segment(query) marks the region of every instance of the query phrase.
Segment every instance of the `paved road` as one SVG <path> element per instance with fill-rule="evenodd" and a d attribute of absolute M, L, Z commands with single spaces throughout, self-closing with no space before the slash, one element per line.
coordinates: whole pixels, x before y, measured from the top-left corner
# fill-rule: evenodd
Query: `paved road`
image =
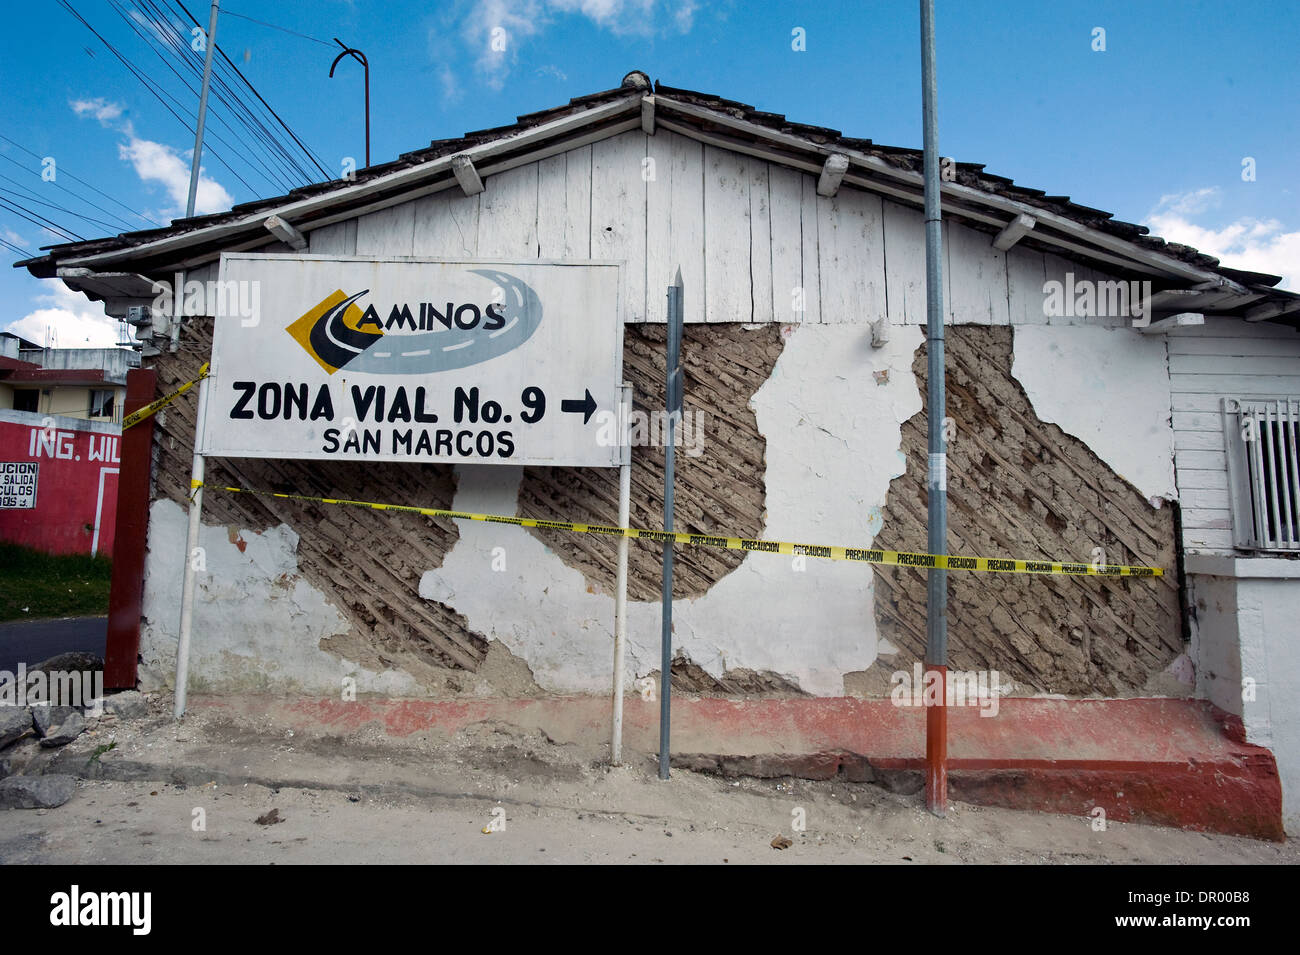
<path fill-rule="evenodd" d="M 31 667 L 59 653 L 75 651 L 91 652 L 101 657 L 105 654 L 107 616 L 98 616 L 0 623 L 0 669 L 14 674 L 20 661 Z"/>

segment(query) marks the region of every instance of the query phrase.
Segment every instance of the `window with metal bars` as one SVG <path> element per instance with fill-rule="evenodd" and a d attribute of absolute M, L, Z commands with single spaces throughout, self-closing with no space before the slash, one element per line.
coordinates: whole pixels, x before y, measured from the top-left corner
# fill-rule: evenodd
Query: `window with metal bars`
<path fill-rule="evenodd" d="M 1240 548 L 1265 551 L 1300 552 L 1300 400 L 1296 396 L 1279 398 L 1225 399 L 1224 408 L 1229 430 L 1227 441 L 1229 480 L 1235 543 Z"/>

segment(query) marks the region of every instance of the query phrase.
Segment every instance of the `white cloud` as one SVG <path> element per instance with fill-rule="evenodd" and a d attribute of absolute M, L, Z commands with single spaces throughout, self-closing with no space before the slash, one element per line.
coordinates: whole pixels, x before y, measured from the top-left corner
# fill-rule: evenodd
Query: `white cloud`
<path fill-rule="evenodd" d="M 472 49 L 479 49 L 478 68 L 485 74 L 487 85 L 494 89 L 501 89 L 510 70 L 517 60 L 517 44 L 541 31 L 544 8 L 540 0 L 483 0 L 476 6 L 464 25 L 463 31 Z"/>
<path fill-rule="evenodd" d="M 119 145 L 119 158 L 131 162 L 136 173 L 144 183 L 157 183 L 162 185 L 174 205 L 150 217 L 157 218 L 177 217 L 183 215 L 188 201 L 190 162 L 184 155 L 171 146 L 138 137 L 130 120 L 112 123 L 123 115 L 123 106 L 99 98 L 70 101 L 70 106 L 78 116 L 92 116 L 106 126 L 112 127 L 126 137 L 127 142 Z M 201 166 L 195 205 L 195 215 L 226 211 L 235 203 L 231 194 L 215 180 L 205 175 Z"/>
<path fill-rule="evenodd" d="M 656 0 L 548 0 L 548 5 L 562 13 L 579 13 L 587 17 L 599 26 L 617 33 L 632 33 L 649 32 Z"/>
<path fill-rule="evenodd" d="M 190 173 L 190 165 L 177 150 L 167 145 L 131 136 L 127 144 L 119 145 L 119 157 L 131 161 L 137 175 L 144 181 L 160 183 L 175 205 L 173 213 L 181 215 L 187 203 Z M 195 215 L 229 210 L 233 203 L 233 197 L 218 182 L 204 175 L 201 167 L 195 205 Z"/>
<path fill-rule="evenodd" d="M 60 282 L 49 284 L 49 293 L 37 296 L 36 301 L 43 304 L 7 326 L 6 331 L 43 345 L 47 344 L 47 335 L 52 329 L 56 337 L 55 344 L 62 348 L 95 348 L 115 346 L 118 340 L 119 321 L 104 314 L 103 303 L 91 302 L 82 295 L 69 289 Z"/>
<path fill-rule="evenodd" d="M 1163 213 L 1168 214 L 1191 215 L 1199 214 L 1219 205 L 1221 201 L 1221 189 L 1217 186 L 1203 188 L 1182 194 L 1168 194 L 1161 197 L 1154 214 Z"/>
<path fill-rule="evenodd" d="M 1293 290 L 1300 289 L 1300 230 L 1288 231 L 1280 220 L 1240 217 L 1220 228 L 1198 224 L 1192 220 L 1218 207 L 1222 199 L 1221 191 L 1215 187 L 1196 190 L 1188 193 L 1163 196 L 1147 219 L 1153 233 L 1169 241 L 1186 244 L 1218 258 L 1225 267 L 1281 275 L 1283 280 L 1278 287 Z"/>
<path fill-rule="evenodd" d="M 441 89 L 442 100 L 443 104 L 451 104 L 460 101 L 462 91 L 455 71 L 449 66 L 444 65 L 439 72 L 439 81 Z"/>
<path fill-rule="evenodd" d="M 68 103 L 78 116 L 85 116 L 89 115 L 105 125 L 121 116 L 124 108 L 119 104 L 107 101 L 101 97 L 91 99 L 73 100 Z"/>
<path fill-rule="evenodd" d="M 691 29 L 698 4 L 696 0 L 557 0 L 476 0 L 460 27 L 470 50 L 480 50 L 476 65 L 490 88 L 501 89 L 517 61 L 518 48 L 525 41 L 542 33 L 557 18 L 563 16 L 583 16 L 600 28 L 617 35 L 652 35 L 656 29 L 656 7 L 672 8 L 670 15 L 678 31 L 685 33 Z"/>
<path fill-rule="evenodd" d="M 694 16 L 698 6 L 696 0 L 680 0 L 673 16 L 679 31 L 683 34 L 689 33 L 693 26 Z"/>
<path fill-rule="evenodd" d="M 4 238 L 10 243 L 24 248 L 30 245 L 29 241 L 23 238 L 22 236 L 10 229 L 4 228 Z"/>

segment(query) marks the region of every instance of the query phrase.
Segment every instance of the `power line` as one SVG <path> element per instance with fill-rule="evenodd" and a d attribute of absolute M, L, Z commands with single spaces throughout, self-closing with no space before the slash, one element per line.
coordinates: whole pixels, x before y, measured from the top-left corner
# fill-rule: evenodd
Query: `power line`
<path fill-rule="evenodd" d="M 0 174 L 0 178 L 12 183 L 27 194 L 18 196 L 29 202 L 33 202 L 56 210 L 83 220 L 115 231 L 118 227 L 111 223 L 96 219 L 39 198 L 36 194 L 11 178 Z"/>
<path fill-rule="evenodd" d="M 149 91 L 188 131 L 193 132 L 193 127 L 166 102 L 159 91 L 152 82 L 125 57 L 118 51 L 116 47 L 95 30 L 90 24 L 71 4 L 68 0 L 56 0 L 60 5 L 90 30 L 114 55 Z M 253 194 L 258 194 L 220 155 L 215 149 L 208 147 L 208 152 Z M 214 136 L 224 144 L 224 140 Z"/>
<path fill-rule="evenodd" d="M 138 22 L 113 0 L 109 0 L 110 4 L 134 32 L 149 45 L 150 49 L 197 99 L 199 92 L 172 64 L 167 56 L 157 48 L 159 40 L 148 27 L 142 29 Z M 252 168 L 262 167 L 259 171 L 263 178 L 276 189 L 284 189 L 287 181 L 281 172 L 275 172 L 259 155 L 254 157 L 250 149 L 245 156 L 245 162 Z M 174 48 L 175 42 L 169 23 L 158 24 L 153 16 L 140 9 L 140 14 L 148 20 L 151 27 L 157 28 L 157 32 L 163 34 L 162 42 Z M 238 138 L 239 134 L 227 120 L 214 112 L 214 117 Z M 214 129 L 211 136 L 219 142 L 229 145 Z M 182 62 L 194 69 L 187 54 L 181 53 Z M 257 158 L 256 166 L 249 158 Z"/>
<path fill-rule="evenodd" d="M 30 252 L 21 248 L 2 237 L 0 237 L 0 244 L 11 250 L 16 254 L 23 257 L 27 257 L 30 256 Z"/>
<path fill-rule="evenodd" d="M 144 27 L 114 0 L 108 0 L 116 12 L 162 62 L 197 101 L 200 93 L 172 64 L 167 49 L 172 48 L 185 66 L 194 72 L 187 45 L 177 43 L 172 25 L 164 20 L 160 22 L 142 9 L 138 8 L 140 16 L 148 21 L 148 26 Z M 260 154 L 247 147 L 242 149 L 232 145 L 214 128 L 211 132 L 213 140 L 232 149 L 273 188 L 280 190 L 291 180 L 270 167 Z M 240 132 L 213 109 L 213 118 L 228 130 L 238 143 Z M 174 96 L 168 94 L 173 103 L 178 103 Z M 190 116 L 190 110 L 182 106 L 186 111 L 186 116 Z"/>
<path fill-rule="evenodd" d="M 217 43 L 213 48 L 226 62 L 214 61 L 212 93 L 250 133 L 253 137 L 265 143 L 274 159 L 290 172 L 291 178 L 290 188 L 313 181 L 313 175 L 303 164 L 288 145 L 270 128 L 267 121 L 256 113 L 253 104 L 249 103 L 232 84 L 234 80 L 228 75 L 233 68 Z M 191 60 L 189 64 L 197 76 L 200 72 L 197 64 Z M 155 7 L 153 0 L 143 0 Z M 181 48 L 180 55 L 186 55 Z"/>
<path fill-rule="evenodd" d="M 161 226 L 158 222 L 143 214 L 134 210 L 127 204 L 104 192 L 93 185 L 68 171 L 60 164 L 59 173 L 85 186 L 104 198 L 121 206 L 132 214 L 156 226 Z M 51 180 L 52 184 L 78 199 L 109 215 L 117 215 L 78 195 L 55 180 Z M 0 133 L 0 139 L 39 161 L 43 161 L 40 155 Z M 11 157 L 0 154 L 0 157 L 39 177 L 40 174 L 23 166 Z M 130 226 L 123 220 L 124 225 Z"/>
<path fill-rule="evenodd" d="M 279 189 L 292 188 L 308 177 L 282 144 L 274 138 L 246 104 L 233 93 L 223 77 L 215 73 L 212 95 L 250 135 L 254 141 L 261 141 L 265 146 L 265 157 L 278 165 Z M 191 56 L 182 36 L 169 20 L 167 13 L 151 0 L 140 0 L 137 4 L 143 15 L 158 26 L 164 42 L 189 69 L 195 78 L 201 77 L 202 71 Z M 214 109 L 212 114 L 228 128 L 235 131 L 229 122 Z M 198 91 L 187 82 L 187 86 L 198 96 Z M 148 5 L 149 11 L 144 10 L 140 3 Z M 269 170 L 264 160 L 259 160 Z"/>
<path fill-rule="evenodd" d="M 324 45 L 333 49 L 335 44 L 301 33 L 285 28 L 232 11 L 228 9 L 221 10 L 225 15 L 247 20 L 254 23 Z"/>
<path fill-rule="evenodd" d="M 236 136 L 237 147 L 214 130 L 211 138 L 240 157 L 277 191 L 288 191 L 298 185 L 315 181 L 314 165 L 325 181 L 332 177 L 318 156 L 301 140 L 218 45 L 213 44 L 222 59 L 214 76 L 213 94 L 231 119 L 219 116 L 221 124 Z M 116 0 L 108 2 L 190 93 L 196 93 L 190 81 L 172 66 L 167 50 L 179 57 L 192 74 L 198 72 L 179 28 L 154 0 L 139 0 L 131 14 Z M 193 131 L 192 113 L 164 87 L 136 65 L 86 19 L 69 0 L 57 0 L 62 7 L 93 34 L 144 87 L 187 131 Z M 305 166 L 295 153 L 255 111 L 232 84 L 245 86 L 279 127 L 286 132 L 309 165 Z M 82 238 L 31 209 L 13 201 L 14 212 L 36 225 L 48 224 L 60 233 Z M 161 224 L 61 168 L 67 176 L 156 227 Z M 44 200 L 22 196 L 27 200 L 116 231 L 117 226 Z M 260 194 L 215 148 L 206 147 L 211 156 L 254 195 Z M 132 227 L 116 214 L 56 182 L 56 186 L 78 200 L 122 222 L 128 230 Z M 201 27 L 179 0 L 172 2 L 195 25 Z M 36 154 L 4 136 L 0 138 L 38 159 Z M 231 14 L 276 29 L 283 29 L 246 16 Z M 247 131 L 245 137 L 236 132 L 231 120 Z M 25 169 L 22 164 L 5 155 L 1 157 Z M 329 47 L 324 41 L 298 34 Z"/>
<path fill-rule="evenodd" d="M 63 190 L 75 198 L 115 218 L 121 227 L 129 231 L 135 228 L 115 213 L 105 209 L 67 189 Z M 40 178 L 40 174 L 24 166 L 12 158 L 0 153 L 0 158 L 16 166 L 23 171 Z M 112 229 L 117 229 L 118 225 L 103 222 L 76 212 L 70 213 L 88 221 L 97 222 Z M 10 177 L 0 175 L 0 179 L 5 179 L 26 190 L 32 196 L 38 195 L 32 190 L 28 189 Z M 50 181 L 54 185 L 58 185 L 57 181 Z"/>
<path fill-rule="evenodd" d="M 213 46 L 225 62 L 218 62 L 212 89 L 213 98 L 249 133 L 250 143 L 262 143 L 265 149 L 255 157 L 265 176 L 281 191 L 314 181 L 315 177 L 254 111 L 222 73 L 223 66 L 227 74 L 233 71 L 275 120 L 293 139 L 309 162 L 315 165 L 327 180 L 330 176 L 318 159 L 236 67 L 218 43 Z M 140 19 L 147 21 L 146 32 L 141 32 L 137 18 L 126 14 L 114 0 L 110 0 L 119 14 L 135 32 L 149 43 L 155 55 L 160 55 L 157 48 L 168 49 L 186 65 L 195 79 L 201 74 L 181 30 L 155 0 L 138 0 L 135 7 Z M 165 64 L 196 97 L 198 90 L 163 57 Z M 203 29 L 183 5 L 176 3 L 176 7 L 199 29 Z M 214 109 L 214 116 L 228 129 L 234 132 L 231 122 Z M 267 158 L 281 170 L 274 173 L 266 163 Z"/>
<path fill-rule="evenodd" d="M 26 207 L 0 196 L 0 208 L 6 208 L 30 222 L 43 228 L 63 234 L 63 237 L 83 241 L 83 237 Z"/>
<path fill-rule="evenodd" d="M 327 181 L 331 178 L 329 171 L 319 162 L 319 157 L 315 155 L 261 95 L 217 43 L 216 49 L 222 58 L 254 95 L 318 168 Z M 197 26 L 199 25 L 192 15 L 180 0 L 173 0 L 174 5 L 185 12 L 186 16 Z M 327 46 L 333 45 L 304 34 L 294 34 Z M 259 21 L 252 21 L 289 33 L 294 32 Z M 224 11 L 229 15 L 251 20 L 251 18 L 228 11 Z"/>

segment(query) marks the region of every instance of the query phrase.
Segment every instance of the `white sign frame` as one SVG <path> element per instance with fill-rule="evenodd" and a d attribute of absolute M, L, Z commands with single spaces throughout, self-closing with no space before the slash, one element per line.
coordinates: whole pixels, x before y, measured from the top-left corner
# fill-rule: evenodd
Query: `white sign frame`
<path fill-rule="evenodd" d="M 437 444 L 434 453 L 398 454 L 396 437 L 385 450 L 380 437 L 380 451 L 343 454 L 320 447 L 314 451 L 280 446 L 268 447 L 266 443 L 241 445 L 228 434 L 237 429 L 225 418 L 232 395 L 219 392 L 235 380 L 231 373 L 223 374 L 219 335 L 237 333 L 236 322 L 245 327 L 269 323 L 264 306 L 258 316 L 217 315 L 209 380 L 203 384 L 209 394 L 199 454 L 216 457 L 307 460 L 353 461 L 374 464 L 407 463 L 498 464 L 516 466 L 619 467 L 623 435 L 614 427 L 606 428 L 616 439 L 608 444 L 597 441 L 601 422 L 588 420 L 583 427 L 593 429 L 590 447 L 547 454 L 538 452 L 535 443 L 521 454 L 504 457 L 489 454 L 440 453 L 446 445 Z M 617 420 L 623 369 L 623 339 L 627 294 L 627 263 L 622 260 L 581 260 L 482 258 L 449 258 L 424 256 L 222 253 L 218 277 L 222 289 L 227 289 L 233 264 L 245 261 L 259 266 L 277 262 L 318 264 L 323 263 L 369 266 L 379 264 L 466 267 L 488 270 L 499 269 L 535 270 L 541 268 L 615 269 L 616 298 L 610 322 L 613 328 L 610 354 L 602 346 L 595 350 L 599 362 L 609 361 L 612 380 L 605 382 L 603 371 L 594 375 L 602 394 L 594 399 L 597 412 L 608 412 Z M 570 415 L 582 421 L 581 413 L 562 411 L 562 401 L 582 401 L 586 395 L 546 392 L 546 415 L 567 423 Z M 352 405 L 342 402 L 343 390 L 329 424 L 336 428 L 345 427 Z M 498 355 L 470 365 L 469 370 L 511 355 L 532 342 L 528 339 Z M 388 377 L 362 371 L 351 373 L 369 383 L 387 383 Z M 547 330 L 548 338 L 569 335 L 571 330 L 551 331 L 558 319 L 551 317 Z M 423 373 L 426 377 L 442 374 L 467 374 L 467 368 Z M 400 379 L 392 379 L 393 386 L 415 380 L 406 374 Z M 367 421 L 357 429 L 390 427 Z M 285 322 L 283 311 L 273 322 L 277 328 Z M 428 433 L 429 427 L 410 425 L 414 431 Z M 452 388 L 447 379 L 439 384 L 448 391 Z M 554 431 L 558 422 L 550 423 L 548 430 Z M 519 278 L 525 290 L 532 290 Z M 580 391 L 592 386 L 583 383 Z M 560 428 L 561 434 L 573 432 Z M 340 375 L 340 384 L 348 378 Z"/>

